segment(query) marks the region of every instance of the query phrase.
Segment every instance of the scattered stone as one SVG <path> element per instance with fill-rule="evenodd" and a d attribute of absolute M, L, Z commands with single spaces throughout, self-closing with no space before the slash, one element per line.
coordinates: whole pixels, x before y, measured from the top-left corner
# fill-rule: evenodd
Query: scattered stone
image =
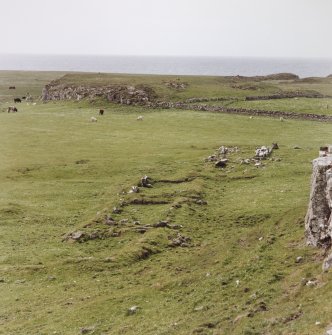
<path fill-rule="evenodd" d="M 115 214 L 120 214 L 122 211 L 122 209 L 115 207 L 114 207 L 112 212 Z"/>
<path fill-rule="evenodd" d="M 220 153 L 220 154 L 225 155 L 228 153 L 228 148 L 223 146 L 222 146 L 218 149 Z"/>
<path fill-rule="evenodd" d="M 240 164 L 246 164 L 246 165 L 250 164 L 250 159 L 242 159 L 240 162 Z"/>
<path fill-rule="evenodd" d="M 302 256 L 298 256 L 298 258 L 297 256 L 295 262 L 297 263 L 301 263 L 303 261 L 303 257 Z"/>
<path fill-rule="evenodd" d="M 130 307 L 127 311 L 127 315 L 133 315 L 137 313 L 139 308 L 138 306 L 134 306 Z"/>
<path fill-rule="evenodd" d="M 139 187 L 137 186 L 132 186 L 128 193 L 139 193 Z"/>
<path fill-rule="evenodd" d="M 191 240 L 189 237 L 184 236 L 179 233 L 177 233 L 176 237 L 169 237 L 170 241 L 171 240 L 169 244 L 172 247 L 179 247 L 177 246 L 184 247 L 189 247 L 189 244 Z"/>
<path fill-rule="evenodd" d="M 146 175 L 142 177 L 140 182 L 140 186 L 148 188 L 151 188 L 152 186 L 152 182 L 151 178 Z"/>
<path fill-rule="evenodd" d="M 225 159 L 221 159 L 215 163 L 215 167 L 225 168 L 227 165 L 228 159 L 224 158 Z"/>
<path fill-rule="evenodd" d="M 159 222 L 152 225 L 152 227 L 156 228 L 163 227 L 169 227 L 169 222 L 167 221 L 159 221 Z"/>
<path fill-rule="evenodd" d="M 80 334 L 87 334 L 93 332 L 95 330 L 95 326 L 92 326 L 88 327 L 81 327 L 80 330 Z"/>
<path fill-rule="evenodd" d="M 111 232 L 110 236 L 113 237 L 117 237 L 121 236 L 121 230 L 117 231 L 115 231 Z"/>
<path fill-rule="evenodd" d="M 199 307 L 195 307 L 194 310 L 195 311 L 200 311 L 204 310 L 204 306 L 197 306 Z"/>
<path fill-rule="evenodd" d="M 70 234 L 70 238 L 73 240 L 77 241 L 85 237 L 85 233 L 82 231 L 76 231 L 78 232 L 74 232 Z"/>
<path fill-rule="evenodd" d="M 199 199 L 195 201 L 196 204 L 201 205 L 207 205 L 207 201 L 206 201 L 202 199 Z"/>
<path fill-rule="evenodd" d="M 294 146 L 293 149 L 302 149 L 302 148 L 298 146 Z"/>
<path fill-rule="evenodd" d="M 178 230 L 178 229 L 182 229 L 184 227 L 181 225 L 173 224 L 175 225 L 168 225 L 168 228 Z"/>
<path fill-rule="evenodd" d="M 272 153 L 272 149 L 268 147 L 264 146 L 261 147 L 256 149 L 255 153 L 255 157 L 256 157 L 260 159 L 264 159 L 268 157 Z"/>
<path fill-rule="evenodd" d="M 317 279 L 312 279 L 314 280 L 308 280 L 305 285 L 309 287 L 312 287 L 317 286 L 318 282 Z"/>
<path fill-rule="evenodd" d="M 205 160 L 210 162 L 217 161 L 218 160 L 216 155 L 212 155 L 208 156 L 209 157 Z"/>
<path fill-rule="evenodd" d="M 115 225 L 116 223 L 116 221 L 111 217 L 107 215 L 106 214 L 104 221 L 105 224 L 111 226 Z"/>
<path fill-rule="evenodd" d="M 330 254 L 325 258 L 323 262 L 322 269 L 325 273 L 326 272 L 332 267 L 332 253 Z"/>
<path fill-rule="evenodd" d="M 178 90 L 182 90 L 186 88 L 188 85 L 189 84 L 185 82 L 181 82 L 180 79 L 176 79 L 178 80 L 172 80 L 165 83 L 165 86 Z"/>

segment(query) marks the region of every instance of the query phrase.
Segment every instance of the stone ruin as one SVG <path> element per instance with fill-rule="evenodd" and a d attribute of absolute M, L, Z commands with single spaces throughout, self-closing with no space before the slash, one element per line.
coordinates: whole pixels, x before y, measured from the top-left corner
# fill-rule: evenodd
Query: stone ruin
<path fill-rule="evenodd" d="M 146 85 L 139 85 L 135 86 L 127 85 L 115 85 L 99 86 L 73 85 L 63 84 L 55 80 L 43 88 L 42 93 L 42 101 L 63 100 L 74 100 L 79 101 L 83 99 L 88 99 L 92 100 L 98 98 L 104 98 L 111 102 L 128 105 L 147 105 L 156 99 L 157 95 L 155 91 L 150 87 Z"/>
<path fill-rule="evenodd" d="M 308 210 L 305 219 L 305 233 L 308 245 L 328 249 L 331 247 L 332 235 L 332 218 L 331 214 L 332 204 L 332 145 L 321 147 L 319 153 L 319 157 L 313 160 L 313 170 L 311 180 L 311 189 Z M 323 269 L 326 270 L 332 266 L 331 255 L 324 260 Z"/>

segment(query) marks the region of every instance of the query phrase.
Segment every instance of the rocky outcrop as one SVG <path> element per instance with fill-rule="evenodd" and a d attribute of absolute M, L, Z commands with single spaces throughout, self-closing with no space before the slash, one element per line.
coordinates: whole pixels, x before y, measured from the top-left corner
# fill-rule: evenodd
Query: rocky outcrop
<path fill-rule="evenodd" d="M 311 189 L 309 205 L 305 221 L 305 231 L 308 244 L 314 246 L 328 248 L 331 246 L 332 231 L 332 219 L 331 215 L 332 201 L 332 156 L 328 155 L 327 156 L 318 158 L 313 161 L 313 170 L 311 182 Z"/>
<path fill-rule="evenodd" d="M 111 102 L 129 105 L 144 105 L 154 100 L 157 96 L 154 90 L 148 86 L 140 85 L 136 87 L 134 86 L 119 85 L 97 86 L 89 86 L 81 85 L 77 86 L 73 85 L 62 84 L 57 81 L 54 81 L 44 87 L 42 91 L 42 101 L 61 100 L 79 100 L 87 98 L 90 99 L 94 99 L 99 97 L 104 98 Z"/>

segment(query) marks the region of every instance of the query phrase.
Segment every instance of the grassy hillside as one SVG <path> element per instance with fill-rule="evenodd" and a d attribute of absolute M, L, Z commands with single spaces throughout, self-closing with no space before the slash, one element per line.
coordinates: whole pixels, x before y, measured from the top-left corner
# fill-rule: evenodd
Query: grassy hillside
<path fill-rule="evenodd" d="M 0 295 L 0 334 L 26 335 L 45 334 L 215 334 L 322 334 L 331 322 L 332 298 L 332 273 L 321 273 L 322 251 L 305 245 L 303 221 L 308 204 L 311 160 L 317 156 L 319 146 L 330 142 L 332 123 L 288 120 L 281 122 L 276 119 L 176 110 L 155 110 L 102 103 L 105 109 L 105 116 L 97 117 L 98 104 L 90 105 L 86 102 L 52 102 L 44 104 L 37 100 L 36 105 L 19 104 L 19 113 L 0 113 L 0 141 L 1 145 L 0 174 Z M 235 95 L 223 78 L 188 78 L 190 91 L 183 93 L 156 86 L 174 99 L 182 96 Z M 262 166 L 240 164 L 240 160 L 252 157 L 257 146 L 268 145 L 277 141 L 280 147 Z M 228 154 L 229 162 L 225 169 L 218 169 L 204 159 L 221 146 L 238 147 L 239 151 Z M 131 186 L 136 185 L 144 174 L 154 179 L 153 188 L 141 188 L 139 194 L 128 194 Z M 101 237 L 80 243 L 67 240 L 66 235 L 79 231 Z M 8 95 L 6 73 L 0 73 L 2 109 L 7 106 L 3 98 Z M 56 74 L 33 73 L 32 78 L 41 78 L 35 92 Z M 164 77 L 150 76 L 139 79 L 149 82 L 164 80 Z M 9 80 L 15 84 L 23 80 L 19 72 Z M 169 222 L 168 227 L 152 227 L 164 219 Z M 307 280 L 318 280 L 315 286 L 306 286 Z M 120 80 L 131 80 L 139 77 L 119 76 Z M 114 214 L 113 207 L 122 208 L 122 213 Z M 28 82 L 18 89 L 31 90 Z M 144 122 L 136 121 L 137 115 L 144 115 Z M 105 216 L 112 218 L 117 224 L 106 222 Z M 89 122 L 91 116 L 99 118 L 97 123 Z M 76 74 L 72 77 L 79 82 L 80 75 Z M 145 234 L 138 230 L 147 226 Z M 175 245 L 180 238 L 182 245 Z M 261 93 L 270 92 L 270 87 Z"/>

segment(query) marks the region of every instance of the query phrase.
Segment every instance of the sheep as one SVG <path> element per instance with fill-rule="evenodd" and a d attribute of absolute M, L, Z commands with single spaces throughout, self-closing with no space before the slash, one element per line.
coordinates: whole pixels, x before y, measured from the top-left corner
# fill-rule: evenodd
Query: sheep
<path fill-rule="evenodd" d="M 90 120 L 90 122 L 97 122 L 97 118 L 93 117 L 91 117 Z"/>
<path fill-rule="evenodd" d="M 282 122 L 285 120 L 283 119 L 285 118 L 281 117 L 278 119 Z"/>
<path fill-rule="evenodd" d="M 137 121 L 143 121 L 144 117 L 141 115 L 137 117 Z"/>

